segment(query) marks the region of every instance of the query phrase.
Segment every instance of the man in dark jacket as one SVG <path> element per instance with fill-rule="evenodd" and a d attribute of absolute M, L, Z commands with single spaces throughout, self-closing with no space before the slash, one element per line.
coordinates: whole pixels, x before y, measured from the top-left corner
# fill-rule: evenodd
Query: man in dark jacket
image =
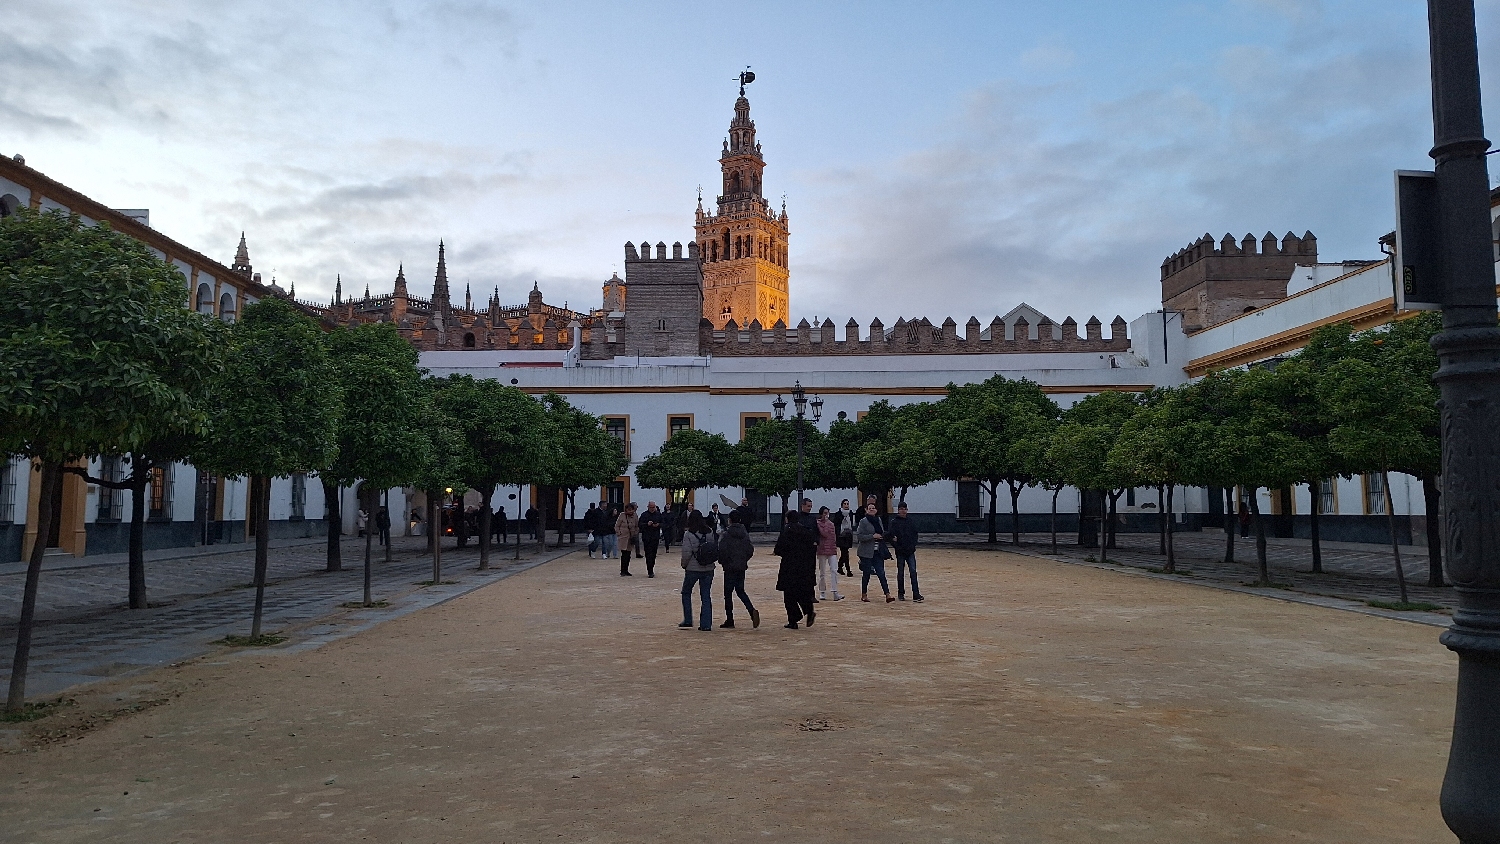
<path fill-rule="evenodd" d="M 898 514 L 889 521 L 887 539 L 892 545 L 896 561 L 899 600 L 906 600 L 905 587 L 905 573 L 909 571 L 914 603 L 924 601 L 918 585 L 915 552 L 918 540 L 918 532 L 909 518 L 907 505 L 903 502 L 898 505 Z"/>
<path fill-rule="evenodd" d="M 654 577 L 654 567 L 660 542 L 662 523 L 662 512 L 654 501 L 649 501 L 645 512 L 641 514 L 638 520 L 638 529 L 644 548 L 644 555 L 647 569 L 648 577 Z"/>
<path fill-rule="evenodd" d="M 496 512 L 492 515 L 491 524 L 491 528 L 494 535 L 499 538 L 500 544 L 508 544 L 508 532 L 509 520 L 504 506 L 500 506 Z"/>
<path fill-rule="evenodd" d="M 599 508 L 591 501 L 582 519 L 583 527 L 589 536 L 588 555 L 591 560 L 599 547 L 600 541 L 597 535 Z"/>
<path fill-rule="evenodd" d="M 671 545 L 677 538 L 676 530 L 678 518 L 669 500 L 666 509 L 662 512 L 661 521 L 661 534 L 664 550 L 670 551 Z"/>
<path fill-rule="evenodd" d="M 725 574 L 724 585 L 724 601 L 726 612 L 726 619 L 719 627 L 734 629 L 733 610 L 733 597 L 738 595 L 752 621 L 752 627 L 759 628 L 760 615 L 753 605 L 744 588 L 748 563 L 754 552 L 754 548 L 747 531 L 736 512 L 730 516 L 730 523 L 724 535 L 718 542 L 720 562 Z"/>
<path fill-rule="evenodd" d="M 787 629 L 798 629 L 798 622 L 805 616 L 809 628 L 815 622 L 814 597 L 816 582 L 816 556 L 817 532 L 801 525 L 797 511 L 790 510 L 784 515 L 782 532 L 772 553 L 781 558 L 776 588 L 784 593 L 784 601 L 788 615 Z"/>
<path fill-rule="evenodd" d="M 731 520 L 738 518 L 741 525 L 747 529 L 753 524 L 754 520 L 752 509 L 748 498 L 742 496 L 740 506 L 731 511 L 730 516 Z"/>

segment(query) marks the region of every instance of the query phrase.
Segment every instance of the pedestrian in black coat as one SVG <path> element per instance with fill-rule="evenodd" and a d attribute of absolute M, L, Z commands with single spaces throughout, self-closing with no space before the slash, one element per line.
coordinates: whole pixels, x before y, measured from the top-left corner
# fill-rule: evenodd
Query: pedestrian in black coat
<path fill-rule="evenodd" d="M 776 586 L 783 593 L 789 621 L 785 628 L 798 630 L 798 622 L 805 617 L 809 628 L 815 622 L 814 599 L 816 584 L 816 557 L 817 533 L 801 525 L 796 510 L 790 510 L 785 514 L 782 531 L 772 552 L 781 558 Z"/>

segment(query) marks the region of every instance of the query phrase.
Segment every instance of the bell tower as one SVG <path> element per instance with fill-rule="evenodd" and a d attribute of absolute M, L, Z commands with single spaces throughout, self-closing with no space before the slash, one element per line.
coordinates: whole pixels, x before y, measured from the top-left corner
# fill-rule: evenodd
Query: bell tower
<path fill-rule="evenodd" d="M 740 76 L 740 92 L 721 155 L 722 194 L 718 196 L 716 213 L 705 212 L 700 191 L 694 227 L 703 269 L 703 316 L 719 329 L 732 319 L 741 327 L 756 319 L 769 330 L 778 320 L 790 323 L 788 309 L 788 220 L 784 201 L 778 214 L 763 196 L 764 161 L 744 88 L 755 76 L 747 71 Z"/>

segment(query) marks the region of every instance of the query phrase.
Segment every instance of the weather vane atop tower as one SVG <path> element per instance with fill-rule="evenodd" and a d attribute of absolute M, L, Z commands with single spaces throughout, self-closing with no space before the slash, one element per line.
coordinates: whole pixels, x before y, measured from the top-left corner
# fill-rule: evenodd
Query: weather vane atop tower
<path fill-rule="evenodd" d="M 739 93 L 742 98 L 745 94 L 745 85 L 751 83 L 755 80 L 755 74 L 750 70 L 750 66 L 746 66 L 746 70 L 740 73 L 738 78 L 740 84 Z"/>

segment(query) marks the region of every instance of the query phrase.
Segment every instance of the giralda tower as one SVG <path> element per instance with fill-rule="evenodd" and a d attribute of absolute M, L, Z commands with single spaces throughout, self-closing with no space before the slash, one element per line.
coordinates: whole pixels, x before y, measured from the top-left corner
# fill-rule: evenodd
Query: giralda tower
<path fill-rule="evenodd" d="M 716 213 L 705 212 L 700 193 L 695 226 L 704 279 L 703 316 L 720 329 L 731 319 L 742 327 L 757 319 L 768 330 L 779 320 L 788 322 L 788 220 L 784 201 L 778 214 L 763 197 L 764 162 L 743 85 L 754 78 L 749 72 L 741 75 L 740 92 L 720 159 L 723 182 Z"/>

